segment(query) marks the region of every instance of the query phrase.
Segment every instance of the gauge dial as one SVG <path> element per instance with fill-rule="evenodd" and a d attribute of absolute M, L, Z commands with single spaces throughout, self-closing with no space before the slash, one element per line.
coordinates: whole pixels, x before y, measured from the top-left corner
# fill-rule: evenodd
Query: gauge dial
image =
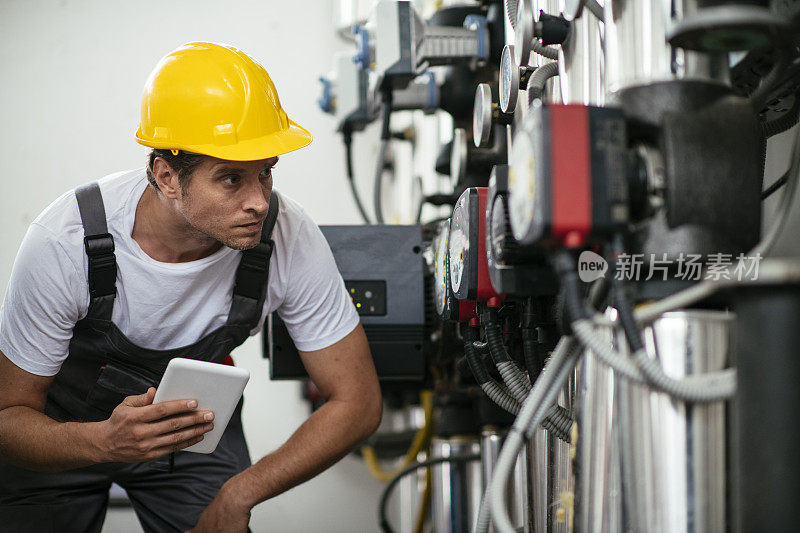
<path fill-rule="evenodd" d="M 469 222 L 462 196 L 455 208 L 451 219 L 450 234 L 448 247 L 449 249 L 449 268 L 452 291 L 456 295 L 461 287 L 462 283 L 468 283 L 465 279 L 465 268 L 468 262 L 468 255 L 470 252 L 469 231 L 468 224 Z"/>
<path fill-rule="evenodd" d="M 495 262 L 503 264 L 508 263 L 510 259 L 513 259 L 516 243 L 511 235 L 507 209 L 506 205 L 507 201 L 505 195 L 496 195 L 491 207 L 490 220 L 490 234 L 491 256 Z"/>
<path fill-rule="evenodd" d="M 435 246 L 434 279 L 435 286 L 434 289 L 435 305 L 436 311 L 439 316 L 443 316 L 446 308 L 449 288 L 448 285 L 448 247 L 450 224 L 450 220 L 440 223 L 439 232 Z"/>
<path fill-rule="evenodd" d="M 490 140 L 492 128 L 492 97 L 490 85 L 483 83 L 478 85 L 476 90 L 473 114 L 473 140 L 476 147 L 481 147 L 486 145 Z"/>
<path fill-rule="evenodd" d="M 505 113 L 513 113 L 516 107 L 517 100 L 520 84 L 520 72 L 519 65 L 516 60 L 515 53 L 513 45 L 506 45 L 503 50 L 501 58 L 500 77 L 500 93 L 499 97 L 501 110 Z"/>
<path fill-rule="evenodd" d="M 544 191 L 539 191 L 537 174 L 542 170 L 536 167 L 541 165 L 543 156 L 541 143 L 535 137 L 535 132 L 540 131 L 537 126 L 541 121 L 541 105 L 535 102 L 530 114 L 526 119 L 526 122 L 514 138 L 511 163 L 509 171 L 509 197 L 508 206 L 510 223 L 515 239 L 523 244 L 532 244 L 534 228 L 537 224 L 541 227 Z"/>
<path fill-rule="evenodd" d="M 515 43 L 517 56 L 520 65 L 527 65 L 529 61 L 532 44 L 534 38 L 535 14 L 531 0 L 520 0 L 517 9 L 517 16 L 515 34 Z"/>
<path fill-rule="evenodd" d="M 468 154 L 467 133 L 462 127 L 454 129 L 451 153 L 450 167 L 451 173 L 451 180 L 453 188 L 457 187 L 460 181 L 466 173 Z"/>

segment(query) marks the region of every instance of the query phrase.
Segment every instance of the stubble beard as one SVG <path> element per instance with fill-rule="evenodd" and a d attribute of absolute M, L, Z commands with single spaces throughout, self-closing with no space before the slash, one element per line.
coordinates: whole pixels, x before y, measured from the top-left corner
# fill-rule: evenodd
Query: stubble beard
<path fill-rule="evenodd" d="M 227 247 L 239 251 L 244 251 L 253 248 L 259 244 L 260 240 L 260 233 L 255 237 L 245 238 L 223 234 L 215 229 L 223 227 L 224 223 L 217 223 L 213 220 L 208 224 L 208 228 L 198 226 L 193 219 L 196 218 L 190 214 L 193 212 L 193 201 L 187 186 L 181 189 L 181 195 L 184 206 L 184 217 L 190 231 L 199 239 L 208 241 L 209 243 L 218 242 Z M 252 243 L 250 239 L 254 239 Z"/>

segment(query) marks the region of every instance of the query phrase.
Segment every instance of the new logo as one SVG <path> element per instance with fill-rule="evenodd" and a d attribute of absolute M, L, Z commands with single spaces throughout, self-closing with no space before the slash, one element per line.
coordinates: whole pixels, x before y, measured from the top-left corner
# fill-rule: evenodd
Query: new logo
<path fill-rule="evenodd" d="M 592 282 L 604 276 L 608 269 L 608 263 L 603 257 L 591 251 L 586 250 L 581 253 L 578 260 L 578 270 L 579 278 L 584 282 Z"/>

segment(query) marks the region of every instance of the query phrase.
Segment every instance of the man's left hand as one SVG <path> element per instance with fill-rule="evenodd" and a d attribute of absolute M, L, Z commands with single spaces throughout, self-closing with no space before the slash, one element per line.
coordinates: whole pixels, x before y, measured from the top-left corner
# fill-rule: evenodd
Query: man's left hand
<path fill-rule="evenodd" d="M 203 512 L 194 528 L 187 533 L 247 533 L 251 510 L 248 505 L 236 500 L 235 496 L 227 486 L 223 486 L 215 498 Z"/>

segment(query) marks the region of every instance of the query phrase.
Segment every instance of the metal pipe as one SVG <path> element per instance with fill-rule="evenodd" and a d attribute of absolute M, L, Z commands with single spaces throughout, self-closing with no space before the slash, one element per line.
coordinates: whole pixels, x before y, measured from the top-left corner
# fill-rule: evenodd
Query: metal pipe
<path fill-rule="evenodd" d="M 510 480 L 507 492 L 507 498 L 509 515 L 517 528 L 525 528 L 527 520 L 528 490 L 526 482 L 527 458 L 525 454 L 521 452 L 514 473 Z M 482 429 L 481 438 L 482 493 L 485 491 L 494 469 L 494 465 L 500 452 L 507 430 L 502 430 L 493 426 L 487 426 Z M 494 531 L 491 526 L 489 532 Z"/>
<path fill-rule="evenodd" d="M 677 79 L 713 81 L 729 85 L 727 54 L 716 55 L 672 49 L 667 42 L 666 34 L 673 21 L 671 13 L 692 13 L 697 0 L 606 0 L 604 13 L 606 89 L 610 99 L 616 93 L 628 88 Z"/>
<path fill-rule="evenodd" d="M 482 495 L 481 484 L 481 464 L 477 462 L 462 464 L 443 464 L 432 467 L 432 504 L 433 530 L 439 533 L 468 533 L 472 531 L 478 512 Z M 461 436 L 454 436 L 446 439 L 432 438 L 431 449 L 432 457 L 444 457 L 476 454 L 480 453 L 480 442 L 477 437 Z"/>
<path fill-rule="evenodd" d="M 739 372 L 738 396 L 734 404 L 734 442 L 738 444 L 738 450 L 734 450 L 734 471 L 738 473 L 737 507 L 733 531 L 791 531 L 797 528 L 796 515 L 800 494 L 800 418 L 797 411 L 800 406 L 800 358 L 797 351 L 800 346 L 800 329 L 797 324 L 800 313 L 800 284 L 791 285 L 741 288 L 733 298 L 738 319 L 736 323 L 736 361 Z"/>
<path fill-rule="evenodd" d="M 580 370 L 581 379 L 577 388 L 577 424 L 578 434 L 576 449 L 575 514 L 575 530 L 582 533 L 623 530 L 621 463 L 618 420 L 618 414 L 615 409 L 615 373 L 595 357 L 589 356 L 582 359 Z M 611 331 L 608 327 L 603 333 L 604 339 L 610 342 L 612 337 Z"/>
<path fill-rule="evenodd" d="M 726 404 L 722 402 L 703 404 L 688 404 L 674 400 L 671 396 L 625 380 L 616 380 L 616 388 L 622 456 L 622 465 L 626 527 L 635 531 L 667 531 L 671 532 L 722 531 L 726 530 Z M 648 355 L 659 362 L 665 373 L 677 377 L 724 369 L 727 365 L 730 349 L 730 325 L 733 319 L 733 313 L 692 310 L 666 313 L 645 330 L 645 344 Z M 623 334 L 617 330 L 616 341 L 620 350 L 628 350 Z"/>

